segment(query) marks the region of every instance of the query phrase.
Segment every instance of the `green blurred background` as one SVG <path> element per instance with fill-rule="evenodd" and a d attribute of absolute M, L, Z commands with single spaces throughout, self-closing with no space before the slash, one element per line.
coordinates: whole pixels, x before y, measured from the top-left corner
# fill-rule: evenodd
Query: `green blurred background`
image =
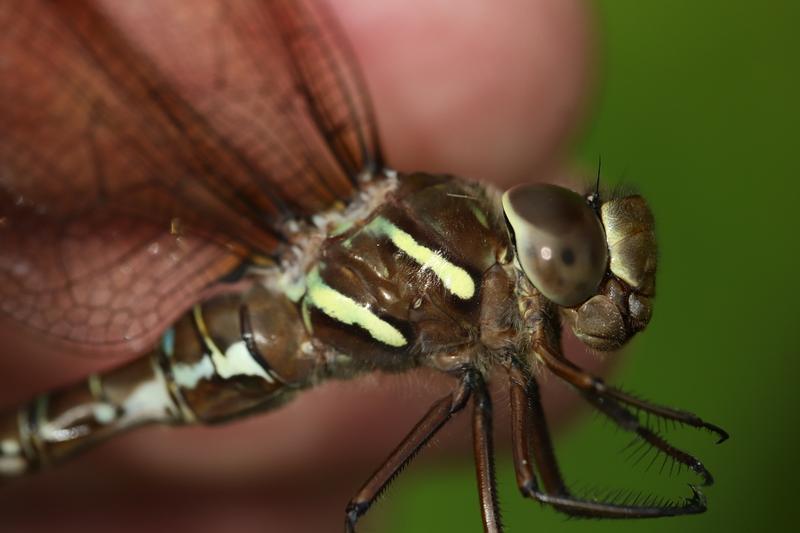
<path fill-rule="evenodd" d="M 655 317 L 647 332 L 632 343 L 623 366 L 612 379 L 654 400 L 687 408 L 727 429 L 733 438 L 717 447 L 709 436 L 678 433 L 679 443 L 698 455 L 715 475 L 718 483 L 706 490 L 710 511 L 700 516 L 643 521 L 571 520 L 518 496 L 509 454 L 498 457 L 499 483 L 504 517 L 508 531 L 727 531 L 789 531 L 795 510 L 798 433 L 798 304 L 798 212 L 800 208 L 800 161 L 799 153 L 800 97 L 800 2 L 602 0 L 595 3 L 601 52 L 600 88 L 592 118 L 575 149 L 576 159 L 591 168 L 602 153 L 604 180 L 633 182 L 650 201 L 659 227 L 660 261 Z M 437 465 L 427 461 L 424 468 L 411 468 L 392 489 L 392 496 L 380 505 L 389 531 L 481 531 L 472 464 Z M 586 423 L 577 423 L 556 438 L 567 479 L 615 488 L 631 485 L 669 495 L 687 494 L 691 475 L 655 477 L 661 461 L 645 473 L 650 456 L 636 466 L 617 451 L 628 441 L 619 433 L 586 415 Z"/>

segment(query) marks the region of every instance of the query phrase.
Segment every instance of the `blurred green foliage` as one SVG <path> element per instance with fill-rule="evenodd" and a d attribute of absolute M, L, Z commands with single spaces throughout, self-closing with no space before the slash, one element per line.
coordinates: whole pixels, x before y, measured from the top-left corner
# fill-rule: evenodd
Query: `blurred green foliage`
<path fill-rule="evenodd" d="M 623 368 L 613 379 L 657 401 L 690 409 L 727 429 L 733 437 L 722 446 L 714 446 L 710 437 L 689 440 L 690 446 L 716 476 L 718 484 L 705 490 L 710 508 L 705 515 L 649 521 L 573 521 L 518 496 L 509 456 L 500 456 L 498 466 L 503 511 L 508 531 L 589 532 L 664 531 L 790 531 L 796 493 L 799 390 L 798 303 L 800 180 L 800 29 L 800 3 L 788 0 L 757 3 L 742 0 L 672 1 L 605 0 L 595 3 L 601 44 L 600 87 L 593 116 L 576 149 L 577 158 L 591 168 L 601 153 L 606 182 L 633 182 L 651 202 L 658 226 L 660 261 L 655 317 L 647 332 L 633 342 Z M 473 469 L 466 464 L 436 467 L 428 463 L 424 469 L 409 469 L 384 505 L 389 532 L 481 531 Z M 600 450 L 615 449 L 609 442 L 626 442 L 608 426 L 602 430 L 581 423 L 556 440 L 568 476 L 610 487 L 635 484 L 645 469 L 611 457 L 635 474 L 609 479 Z M 664 479 L 672 494 L 688 494 L 689 475 Z M 639 487 L 659 491 L 660 484 L 647 481 Z"/>

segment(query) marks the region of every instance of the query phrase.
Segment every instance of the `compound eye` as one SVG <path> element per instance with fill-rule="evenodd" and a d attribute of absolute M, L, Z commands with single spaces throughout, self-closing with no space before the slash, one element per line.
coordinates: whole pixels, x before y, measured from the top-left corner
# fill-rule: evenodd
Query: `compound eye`
<path fill-rule="evenodd" d="M 527 277 L 542 294 L 558 305 L 570 307 L 580 304 L 595 294 L 607 268 L 608 260 L 608 250 L 602 225 L 598 217 L 583 197 L 573 191 L 554 185 L 537 184 L 516 186 L 505 192 L 502 198 L 504 212 L 513 231 L 518 260 Z"/>

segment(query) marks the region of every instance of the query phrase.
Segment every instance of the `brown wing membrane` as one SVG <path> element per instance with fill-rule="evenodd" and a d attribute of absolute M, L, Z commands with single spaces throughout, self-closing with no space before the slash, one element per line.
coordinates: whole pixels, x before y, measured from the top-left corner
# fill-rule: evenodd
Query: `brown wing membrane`
<path fill-rule="evenodd" d="M 152 3 L 11 0 L 0 4 L 0 334 L 16 323 L 72 344 L 75 349 L 141 349 L 214 282 L 252 254 L 271 255 L 286 238 L 282 228 L 290 217 L 305 216 L 349 198 L 359 173 L 378 168 L 381 160 L 366 91 L 338 30 L 319 6 L 289 1 L 194 2 L 186 0 Z"/>
<path fill-rule="evenodd" d="M 335 21 L 324 9 L 314 13 L 316 21 L 310 25 L 301 3 L 275 2 L 275 12 L 285 30 L 282 37 L 293 60 L 289 64 L 294 68 L 296 78 L 301 81 L 302 93 L 308 102 L 313 120 L 331 146 L 340 166 L 354 176 L 366 170 L 377 171 L 383 164 L 377 131 L 361 72 L 354 63 L 354 56 Z M 342 46 L 329 46 L 338 42 Z"/>
<path fill-rule="evenodd" d="M 0 295 L 0 312 L 4 319 L 0 323 L 0 338 L 19 337 L 23 332 L 11 322 L 26 324 L 29 330 L 45 333 L 62 341 L 59 347 L 74 349 L 70 344 L 92 344 L 91 352 L 116 355 L 139 351 L 148 347 L 169 321 L 198 298 L 198 294 L 221 276 L 235 268 L 240 259 L 212 242 L 193 236 L 170 235 L 158 227 L 129 216 L 114 215 L 98 210 L 63 221 L 39 214 L 24 206 L 9 206 L 13 215 L 5 219 L 0 228 Z M 0 201 L 0 207 L 9 208 L 8 198 Z M 4 342 L 4 354 L 10 346 Z"/>

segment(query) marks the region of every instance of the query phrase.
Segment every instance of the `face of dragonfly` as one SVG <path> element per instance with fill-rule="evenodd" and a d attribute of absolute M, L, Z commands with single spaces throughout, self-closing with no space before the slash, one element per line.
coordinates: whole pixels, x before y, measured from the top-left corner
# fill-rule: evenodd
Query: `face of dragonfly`
<path fill-rule="evenodd" d="M 576 336 L 593 349 L 610 350 L 618 348 L 647 325 L 651 317 L 656 265 L 656 246 L 653 217 L 644 199 L 637 195 L 614 198 L 600 204 L 598 209 L 584 197 L 573 191 L 553 185 L 536 184 L 513 187 L 502 196 L 503 209 L 514 240 L 518 267 L 532 284 L 547 298 L 562 308 Z"/>

